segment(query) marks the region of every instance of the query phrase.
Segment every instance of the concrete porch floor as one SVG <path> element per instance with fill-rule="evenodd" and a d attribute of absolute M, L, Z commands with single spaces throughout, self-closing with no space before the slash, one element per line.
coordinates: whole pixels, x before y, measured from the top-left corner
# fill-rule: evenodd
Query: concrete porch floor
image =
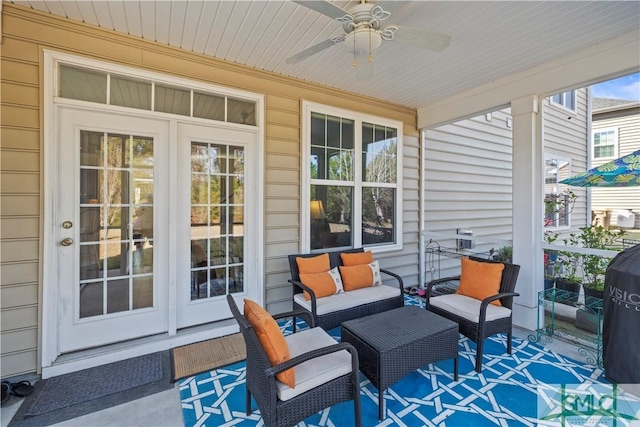
<path fill-rule="evenodd" d="M 74 426 L 91 427 L 114 426 L 146 426 L 153 427 L 184 426 L 178 387 L 177 384 L 171 389 L 130 402 L 55 424 L 52 426 Z M 546 347 L 558 353 L 581 362 L 585 358 L 578 353 L 578 348 L 573 344 L 555 338 L 550 342 L 545 344 Z M 6 427 L 24 400 L 13 397 L 9 406 L 2 407 L 1 416 L 1 426 Z M 514 326 L 514 336 L 527 341 L 532 331 Z"/>

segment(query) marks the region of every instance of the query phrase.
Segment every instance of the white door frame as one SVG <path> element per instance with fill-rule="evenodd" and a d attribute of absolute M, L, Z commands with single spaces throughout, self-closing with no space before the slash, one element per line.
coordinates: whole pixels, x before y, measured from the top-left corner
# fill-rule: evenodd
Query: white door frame
<path fill-rule="evenodd" d="M 166 114 L 57 98 L 56 93 L 58 73 L 57 62 L 156 80 L 175 85 L 233 96 L 255 101 L 256 107 L 257 163 L 254 194 L 258 196 L 256 202 L 256 223 L 255 254 L 258 261 L 256 266 L 257 290 L 257 301 L 262 304 L 264 299 L 264 146 L 264 95 L 257 94 L 142 70 L 53 51 L 44 50 L 43 106 L 43 162 L 41 195 L 43 199 L 41 240 L 42 250 L 42 266 L 39 321 L 41 336 L 39 356 L 42 377 L 44 378 L 165 349 L 235 332 L 239 328 L 233 320 L 223 321 L 214 328 L 208 327 L 182 333 L 176 330 L 176 266 L 169 265 L 168 278 L 169 282 L 168 333 L 163 337 L 100 351 L 89 351 L 63 361 L 59 360 L 58 339 L 59 334 L 57 302 L 58 292 L 55 237 L 59 221 L 51 195 L 58 184 L 55 167 L 58 163 L 58 106 L 72 106 L 90 110 L 106 112 L 124 112 L 130 116 L 136 116 L 170 120 L 169 150 L 171 158 L 176 159 L 177 121 L 199 123 L 209 125 L 213 122 Z M 169 202 L 175 206 L 177 187 L 173 176 L 169 185 Z M 176 224 L 172 220 L 169 231 L 169 239 L 175 239 L 177 235 Z M 219 126 L 235 129 L 247 127 L 230 123 L 215 123 Z"/>

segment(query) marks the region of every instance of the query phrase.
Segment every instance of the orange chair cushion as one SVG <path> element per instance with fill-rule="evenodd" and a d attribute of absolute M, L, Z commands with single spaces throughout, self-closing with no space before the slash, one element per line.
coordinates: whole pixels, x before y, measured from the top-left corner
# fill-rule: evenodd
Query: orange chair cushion
<path fill-rule="evenodd" d="M 368 264 L 361 264 L 363 265 L 343 266 L 339 267 L 342 278 L 344 289 L 345 291 L 349 291 L 372 286 L 374 283 L 374 277 L 372 267 Z"/>
<path fill-rule="evenodd" d="M 309 274 L 326 272 L 330 270 L 330 266 L 329 255 L 325 253 L 318 256 L 312 257 L 296 257 L 296 262 L 298 267 L 299 273 L 311 273 Z"/>
<path fill-rule="evenodd" d="M 500 285 L 504 268 L 502 263 L 479 262 L 463 257 L 461 260 L 461 271 L 460 284 L 456 292 L 458 294 L 468 296 L 476 299 L 481 300 L 499 293 Z M 501 307 L 501 300 L 495 300 L 490 303 Z"/>
<path fill-rule="evenodd" d="M 316 298 L 324 297 L 338 293 L 342 291 L 343 287 L 341 278 L 337 268 L 335 268 L 329 271 L 318 273 L 300 273 L 300 281 L 314 291 Z M 306 300 L 310 300 L 310 294 L 306 291 L 302 291 Z"/>
<path fill-rule="evenodd" d="M 248 299 L 244 299 L 244 316 L 253 328 L 272 366 L 285 362 L 291 358 L 288 345 L 277 323 L 270 314 L 254 301 Z M 277 379 L 291 388 L 295 388 L 295 380 L 294 369 L 292 368 L 276 375 Z"/>
<path fill-rule="evenodd" d="M 356 265 L 369 264 L 373 262 L 372 251 L 364 251 L 366 252 L 348 253 L 342 253 L 341 256 L 342 262 L 344 266 L 352 266 Z"/>

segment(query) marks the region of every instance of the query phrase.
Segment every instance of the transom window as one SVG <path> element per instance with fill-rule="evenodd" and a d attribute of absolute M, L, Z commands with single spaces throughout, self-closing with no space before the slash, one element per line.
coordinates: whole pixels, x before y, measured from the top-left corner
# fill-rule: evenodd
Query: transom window
<path fill-rule="evenodd" d="M 225 122 L 256 126 L 256 101 L 239 99 L 219 94 L 203 92 L 184 87 L 178 87 L 150 80 L 120 75 L 61 64 L 59 68 L 59 77 L 58 96 L 64 98 L 166 113 Z"/>
<path fill-rule="evenodd" d="M 392 246 L 401 245 L 399 222 L 401 218 L 401 189 L 399 172 L 401 168 L 402 123 L 309 103 L 305 103 L 304 165 L 303 178 L 305 183 L 303 207 L 303 217 L 308 217 L 304 233 L 310 250 L 368 246 Z"/>
<path fill-rule="evenodd" d="M 560 93 L 554 95 L 550 98 L 553 103 L 560 105 L 570 110 L 575 111 L 576 109 L 576 91 L 574 90 L 564 92 Z"/>
<path fill-rule="evenodd" d="M 617 152 L 618 134 L 617 129 L 611 128 L 612 129 L 597 130 L 593 131 L 593 159 L 613 158 L 617 157 Z"/>

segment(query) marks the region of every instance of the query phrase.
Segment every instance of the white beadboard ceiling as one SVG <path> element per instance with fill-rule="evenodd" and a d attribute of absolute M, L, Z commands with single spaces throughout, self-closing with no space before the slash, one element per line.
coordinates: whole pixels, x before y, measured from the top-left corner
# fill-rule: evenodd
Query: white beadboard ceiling
<path fill-rule="evenodd" d="M 134 0 L 100 1 L 14 1 L 13 3 L 149 40 L 295 78 L 310 81 L 415 108 L 433 103 L 456 94 L 524 70 L 637 29 L 640 25 L 640 1 L 390 1 L 374 2 L 393 12 L 386 24 L 401 25 L 451 35 L 451 45 L 440 53 L 392 42 L 385 42 L 373 53 L 374 77 L 363 81 L 357 79 L 350 54 L 338 44 L 297 64 L 287 64 L 286 58 L 321 41 L 344 34 L 341 24 L 313 10 L 289 1 L 156 1 Z M 329 1 L 347 10 L 356 1 Z"/>

